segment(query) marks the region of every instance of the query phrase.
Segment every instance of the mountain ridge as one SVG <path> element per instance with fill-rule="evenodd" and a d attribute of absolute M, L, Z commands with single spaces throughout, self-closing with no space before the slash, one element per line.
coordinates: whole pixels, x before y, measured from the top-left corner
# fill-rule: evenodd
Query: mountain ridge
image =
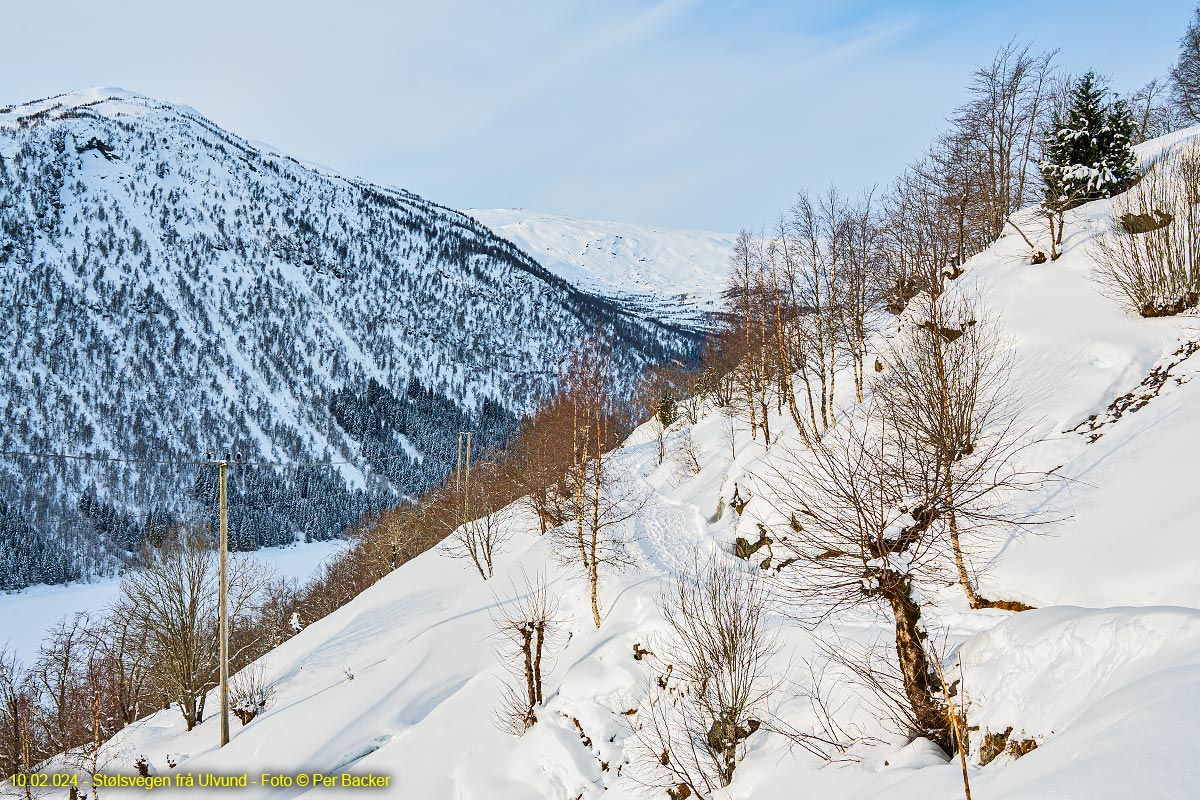
<path fill-rule="evenodd" d="M 591 293 L 611 299 L 648 320 L 669 320 L 688 329 L 707 331 L 716 327 L 731 258 L 737 235 L 586 219 L 524 209 L 472 209 L 463 211 L 541 261 L 549 270 Z"/>
<path fill-rule="evenodd" d="M 695 333 L 637 315 L 566 282 L 478 221 L 409 192 L 306 166 L 292 157 L 254 147 L 191 109 L 118 89 L 95 88 L 0 109 L 0 298 L 13 311 L 0 320 L 0 354 L 8 364 L 0 410 L 0 450 L 194 462 L 203 451 L 243 451 L 251 460 L 296 464 L 295 469 L 246 475 L 241 504 L 266 510 L 239 524 L 238 548 L 336 535 L 365 511 L 419 492 L 440 479 L 452 457 L 456 430 L 475 429 L 482 448 L 499 441 L 557 383 L 559 366 L 576 343 L 602 327 L 610 331 L 615 369 L 629 377 L 647 363 L 687 355 L 696 347 Z M 0 458 L 0 572 L 22 569 L 16 542 L 32 538 L 48 563 L 85 561 L 102 570 L 132 557 L 147 526 L 136 518 L 159 510 L 161 520 L 211 522 L 212 479 L 203 471 L 20 461 Z M 13 583 L 86 577 L 78 568 L 33 567 Z M 344 495 L 328 508 L 301 507 L 300 498 Z"/>

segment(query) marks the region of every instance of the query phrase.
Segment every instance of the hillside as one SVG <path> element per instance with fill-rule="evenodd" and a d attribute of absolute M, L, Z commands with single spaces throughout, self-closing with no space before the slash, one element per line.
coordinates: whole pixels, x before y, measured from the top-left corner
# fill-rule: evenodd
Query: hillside
<path fill-rule="evenodd" d="M 721 294 L 726 282 L 736 235 L 707 232 L 651 228 L 623 223 L 573 219 L 565 216 L 515 209 L 469 209 L 464 212 L 531 255 L 559 277 L 594 294 L 610 299 L 650 320 L 666 320 L 693 329 L 707 329 L 713 326 L 713 316 L 721 308 Z"/>
<path fill-rule="evenodd" d="M 154 526 L 208 518 L 214 497 L 214 470 L 196 463 L 207 452 L 238 452 L 266 466 L 240 469 L 231 483 L 234 543 L 239 549 L 335 536 L 367 510 L 418 492 L 440 479 L 453 457 L 458 430 L 475 430 L 478 449 L 496 442 L 558 381 L 557 366 L 576 343 L 602 326 L 612 329 L 615 367 L 623 374 L 695 347 L 695 336 L 639 316 L 573 287 L 476 221 L 414 195 L 310 167 L 225 132 L 195 111 L 116 89 L 95 89 L 0 110 L 0 362 L 0 452 L 67 453 L 154 463 L 102 463 L 0 455 L 0 587 L 76 579 L 111 570 Z"/>
<path fill-rule="evenodd" d="M 1107 221 L 1109 200 L 1069 211 L 1062 258 L 1031 267 L 1027 246 L 1013 233 L 969 261 L 952 288 L 997 317 L 1015 352 L 1010 396 L 1019 400 L 1035 444 L 1021 453 L 1022 469 L 1061 476 L 1018 499 L 1026 512 L 1053 511 L 1040 532 L 1012 531 L 973 555 L 985 591 L 1039 607 L 1022 613 L 968 609 L 958 586 L 922 586 L 928 629 L 948 636 L 947 668 L 961 666 L 973 736 L 971 779 L 975 798 L 1179 798 L 1191 796 L 1200 780 L 1195 741 L 1200 731 L 1200 559 L 1189 545 L 1195 525 L 1192 459 L 1200 444 L 1198 364 L 1183 358 L 1162 390 L 1137 411 L 1106 424 L 1099 439 L 1077 431 L 1080 422 L 1098 414 L 1200 338 L 1200 323 L 1191 316 L 1147 320 L 1131 316 L 1101 292 L 1092 277 L 1094 240 Z M 627 530 L 633 538 L 633 565 L 602 583 L 603 626 L 593 630 L 584 584 L 557 566 L 549 538 L 516 506 L 505 511 L 516 532 L 489 583 L 436 549 L 404 565 L 344 607 L 284 643 L 261 662 L 278 685 L 277 702 L 218 751 L 216 718 L 187 734 L 176 711 L 163 711 L 122 733 L 108 750 L 110 771 L 128 771 L 139 753 L 166 775 L 169 753 L 180 771 L 258 775 L 302 764 L 306 772 L 386 774 L 405 796 L 437 798 L 632 798 L 645 796 L 630 732 L 644 717 L 644 698 L 667 665 L 637 649 L 658 650 L 668 633 L 655 599 L 670 578 L 709 553 L 731 560 L 734 537 L 758 538 L 759 525 L 786 536 L 788 524 L 774 487 L 807 457 L 786 412 L 771 421 L 781 434 L 767 450 L 741 429 L 735 459 L 724 436 L 729 418 L 710 408 L 695 425 L 672 427 L 667 446 L 674 451 L 689 435 L 698 448 L 700 471 L 692 475 L 657 461 L 657 442 L 648 422 L 614 455 L 627 485 L 648 499 Z M 843 681 L 828 695 L 838 716 L 866 738 L 830 764 L 766 729 L 750 735 L 747 756 L 722 798 L 921 798 L 962 796 L 960 768 L 922 740 L 906 746 L 880 722 L 871 700 Z M 505 668 L 494 652 L 492 615 L 512 602 L 526 576 L 544 574 L 559 601 L 565 634 L 546 673 L 547 696 L 537 724 L 521 739 L 502 732 L 493 721 Z M 772 673 L 783 677 L 771 711 L 797 730 L 820 723 L 807 697 L 818 690 L 806 665 L 820 660 L 821 640 L 844 648 L 889 640 L 890 623 L 864 611 L 829 618 L 812 630 L 792 621 L 796 610 L 779 605 L 769 617 L 781 638 Z M 983 734 L 1008 728 L 1037 747 L 1018 759 L 1006 754 L 982 767 L 977 756 Z M 283 790 L 251 785 L 244 797 L 321 796 L 323 790 L 295 785 Z M 845 423 L 857 413 L 848 380 L 839 399 Z M 872 346 L 881 347 L 900 324 L 890 316 Z M 740 514 L 726 509 L 735 488 L 750 501 Z M 1143 161 L 1172 142 L 1159 140 L 1139 147 Z M 1031 214 L 1019 222 L 1038 230 Z"/>

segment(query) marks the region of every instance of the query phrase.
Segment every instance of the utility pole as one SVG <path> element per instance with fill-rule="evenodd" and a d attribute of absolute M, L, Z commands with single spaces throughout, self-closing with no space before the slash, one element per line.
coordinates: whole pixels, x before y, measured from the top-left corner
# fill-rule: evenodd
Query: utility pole
<path fill-rule="evenodd" d="M 229 741 L 228 647 L 229 636 L 227 554 L 228 550 L 227 501 L 227 459 L 218 463 L 219 481 L 219 648 L 220 670 L 221 730 L 220 745 L 225 746 Z"/>
<path fill-rule="evenodd" d="M 459 495 L 459 526 L 470 521 L 469 488 L 472 432 L 459 432 L 458 451 L 458 461 L 456 469 L 456 490 Z"/>
<path fill-rule="evenodd" d="M 228 526 L 227 471 L 231 459 L 229 453 L 225 453 L 224 459 L 214 461 L 210 452 L 207 460 L 217 466 L 219 483 L 218 495 L 219 503 L 219 579 L 218 586 L 219 634 L 219 686 L 221 713 L 220 747 L 227 745 L 230 739 L 229 726 L 229 630 L 228 607 Z M 242 454 L 235 455 L 234 463 L 243 462 Z"/>

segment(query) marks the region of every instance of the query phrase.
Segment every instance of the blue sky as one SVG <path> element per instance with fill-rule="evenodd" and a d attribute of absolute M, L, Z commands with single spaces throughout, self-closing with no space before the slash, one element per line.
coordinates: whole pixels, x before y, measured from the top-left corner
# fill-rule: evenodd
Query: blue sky
<path fill-rule="evenodd" d="M 950 2 L 656 2 L 411 2 L 210 0 L 203 2 L 5 0 L 0 55 L 0 103 L 12 103 L 94 85 L 112 85 L 191 105 L 238 135 L 267 142 L 294 156 L 414 191 L 451 207 L 522 207 L 593 218 L 726 231 L 768 224 L 802 187 L 883 185 L 928 142 L 958 102 L 971 72 L 1012 36 L 1060 51 L 1059 63 L 1070 72 L 1095 67 L 1125 91 L 1167 71 L 1192 10 L 1189 0 Z"/>

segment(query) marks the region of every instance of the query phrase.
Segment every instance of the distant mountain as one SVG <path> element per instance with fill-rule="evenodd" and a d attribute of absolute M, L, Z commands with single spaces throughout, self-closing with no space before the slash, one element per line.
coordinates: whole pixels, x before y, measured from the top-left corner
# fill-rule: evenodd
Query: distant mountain
<path fill-rule="evenodd" d="M 622 223 L 573 219 L 565 216 L 514 209 L 469 209 L 464 212 L 490 227 L 498 235 L 509 240 L 560 277 L 596 295 L 608 298 L 648 320 L 660 320 L 698 330 L 710 329 L 721 306 L 721 291 L 725 284 L 736 235 L 708 232 L 644 227 Z"/>
<path fill-rule="evenodd" d="M 250 461 L 284 465 L 236 469 L 231 482 L 234 544 L 241 548 L 336 535 L 366 510 L 422 490 L 443 476 L 455 453 L 457 430 L 475 429 L 480 446 L 498 442 L 556 382 L 561 363 L 577 341 L 603 325 L 612 330 L 614 362 L 623 374 L 694 349 L 695 335 L 582 291 L 473 219 L 413 195 L 312 167 L 227 133 L 195 111 L 115 89 L 92 89 L 0 110 L 0 452 L 87 453 L 141 461 L 194 462 L 207 451 L 243 452 Z M 209 520 L 216 470 L 204 465 L 93 463 L 0 455 L 0 588 L 76 578 L 120 564 L 155 527 L 193 518 Z"/>

